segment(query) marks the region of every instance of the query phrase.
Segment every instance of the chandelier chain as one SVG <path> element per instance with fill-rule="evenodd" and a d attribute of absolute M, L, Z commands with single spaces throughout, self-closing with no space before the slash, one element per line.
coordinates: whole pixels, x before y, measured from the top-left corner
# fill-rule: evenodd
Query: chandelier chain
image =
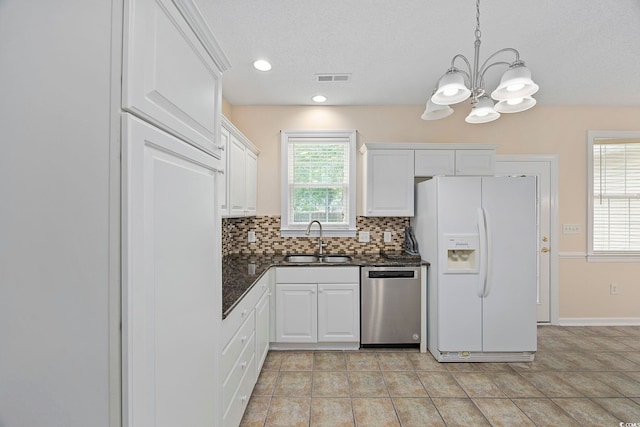
<path fill-rule="evenodd" d="M 475 36 L 477 40 L 481 38 L 480 23 L 480 0 L 476 0 L 476 25 Z"/>

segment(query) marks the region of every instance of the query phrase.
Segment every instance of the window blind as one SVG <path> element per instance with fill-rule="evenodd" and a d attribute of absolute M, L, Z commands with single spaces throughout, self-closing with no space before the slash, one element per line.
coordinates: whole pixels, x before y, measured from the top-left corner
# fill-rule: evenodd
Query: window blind
<path fill-rule="evenodd" d="M 640 142 L 618 142 L 621 140 L 595 140 L 593 146 L 593 252 L 640 252 Z"/>
<path fill-rule="evenodd" d="M 349 163 L 350 141 L 346 138 L 332 138 L 328 139 L 318 138 L 306 138 L 302 139 L 290 138 L 288 145 L 288 154 L 289 218 L 291 224 L 307 224 L 313 220 L 339 225 L 349 223 Z"/>

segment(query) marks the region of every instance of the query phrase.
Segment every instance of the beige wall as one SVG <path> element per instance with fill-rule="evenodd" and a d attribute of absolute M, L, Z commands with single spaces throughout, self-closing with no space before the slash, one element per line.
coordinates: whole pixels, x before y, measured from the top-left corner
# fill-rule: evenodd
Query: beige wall
<path fill-rule="evenodd" d="M 560 243 L 551 248 L 561 252 L 586 252 L 587 189 L 586 184 L 586 130 L 640 130 L 640 107 L 537 107 L 524 113 L 503 116 L 498 121 L 480 125 L 471 125 L 464 122 L 468 106 L 457 107 L 454 115 L 441 121 L 427 122 L 420 120 L 423 106 L 351 106 L 339 107 L 321 106 L 232 106 L 225 102 L 224 109 L 226 115 L 260 150 L 258 177 L 258 215 L 278 215 L 280 211 L 279 175 L 280 167 L 280 130 L 323 129 L 354 129 L 358 131 L 358 145 L 369 142 L 485 143 L 498 145 L 498 154 L 557 154 L 559 159 L 559 223 L 580 224 L 583 232 L 576 235 L 560 235 Z M 588 263 L 583 259 L 560 259 L 560 318 L 640 318 L 640 263 Z M 619 296 L 608 295 L 610 282 L 618 283 Z M 361 159 L 358 155 L 358 206 L 360 206 L 360 177 Z"/>

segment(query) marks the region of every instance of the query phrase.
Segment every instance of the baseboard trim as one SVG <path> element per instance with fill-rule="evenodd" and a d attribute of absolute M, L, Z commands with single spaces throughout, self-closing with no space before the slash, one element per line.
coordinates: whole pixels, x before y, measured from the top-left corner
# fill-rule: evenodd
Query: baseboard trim
<path fill-rule="evenodd" d="M 563 326 L 640 326 L 640 318 L 636 317 L 623 317 L 619 318 L 558 318 L 558 325 Z"/>

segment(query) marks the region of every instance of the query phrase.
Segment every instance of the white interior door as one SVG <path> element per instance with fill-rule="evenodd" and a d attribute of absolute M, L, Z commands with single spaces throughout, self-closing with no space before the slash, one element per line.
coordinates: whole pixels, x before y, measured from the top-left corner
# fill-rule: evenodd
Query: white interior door
<path fill-rule="evenodd" d="M 552 181 L 552 172 L 555 159 L 548 156 L 497 156 L 495 170 L 497 175 L 524 175 L 537 177 L 537 211 L 538 257 L 538 273 L 537 322 L 542 323 L 551 322 L 552 309 L 551 286 L 553 282 L 553 277 L 558 273 L 551 268 L 557 263 L 552 263 L 552 248 L 556 248 L 551 225 L 553 215 L 552 211 L 555 207 L 555 195 L 551 189 L 558 187 Z"/>

